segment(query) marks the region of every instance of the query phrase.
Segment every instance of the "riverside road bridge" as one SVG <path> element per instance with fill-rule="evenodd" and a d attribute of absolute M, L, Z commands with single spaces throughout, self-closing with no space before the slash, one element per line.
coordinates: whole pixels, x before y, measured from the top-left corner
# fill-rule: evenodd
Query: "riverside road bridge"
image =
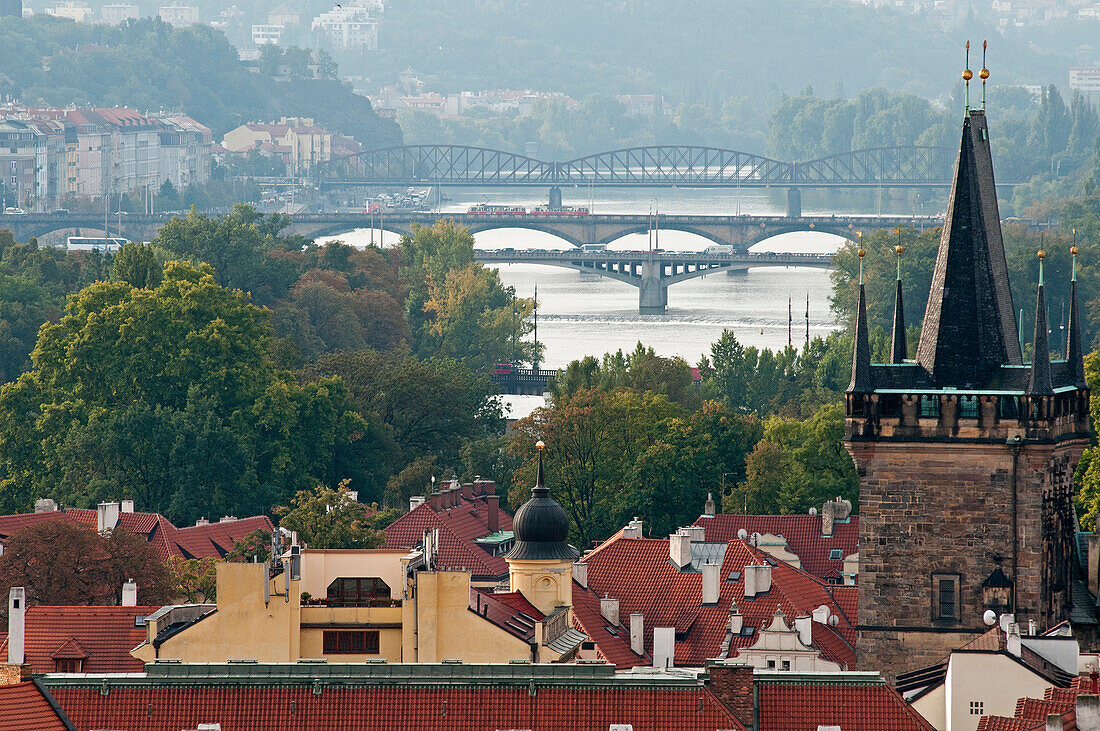
<path fill-rule="evenodd" d="M 475 254 L 477 261 L 488 264 L 513 263 L 531 263 L 569 268 L 613 279 L 633 285 L 639 289 L 639 312 L 643 314 L 660 314 L 666 311 L 668 300 L 668 287 L 673 284 L 722 271 L 732 272 L 760 266 L 794 266 L 829 267 L 832 263 L 832 255 L 761 253 L 693 253 L 606 251 L 479 250 Z"/>
<path fill-rule="evenodd" d="M 414 225 L 429 225 L 442 218 L 450 219 L 476 233 L 494 229 L 519 228 L 540 231 L 556 236 L 574 245 L 604 245 L 629 234 L 647 232 L 654 224 L 649 214 L 599 214 L 576 216 L 527 214 L 513 215 L 444 214 L 428 212 L 396 213 L 371 216 L 361 213 L 300 214 L 288 216 L 287 233 L 313 238 L 336 236 L 354 229 L 372 227 L 398 234 L 411 234 Z M 817 231 L 854 239 L 857 232 L 902 226 L 914 227 L 938 225 L 940 217 L 884 216 L 730 216 L 661 214 L 658 219 L 659 229 L 696 234 L 717 244 L 732 247 L 733 253 L 745 253 L 753 244 L 784 233 Z M 32 235 L 41 238 L 49 233 L 66 232 L 83 235 L 103 235 L 104 218 L 91 214 L 90 213 L 0 215 L 0 228 L 10 229 L 17 241 L 27 241 Z M 132 214 L 111 218 L 107 223 L 109 234 L 134 240 L 151 240 L 172 214 Z"/>

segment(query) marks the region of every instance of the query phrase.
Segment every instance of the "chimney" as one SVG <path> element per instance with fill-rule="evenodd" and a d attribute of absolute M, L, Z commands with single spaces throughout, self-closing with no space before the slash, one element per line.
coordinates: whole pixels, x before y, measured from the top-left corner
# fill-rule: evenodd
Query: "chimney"
<path fill-rule="evenodd" d="M 437 513 L 441 511 L 442 507 L 442 496 L 440 492 L 432 492 L 429 498 L 429 503 L 432 510 Z"/>
<path fill-rule="evenodd" d="M 674 659 L 675 627 L 660 627 L 653 630 L 653 666 L 659 668 L 666 668 L 673 667 L 675 663 Z"/>
<path fill-rule="evenodd" d="M 208 526 L 210 523 L 210 521 L 204 517 L 200 517 L 196 522 L 195 526 L 198 527 Z"/>
<path fill-rule="evenodd" d="M 1076 700 L 1076 717 L 1077 729 L 1080 731 L 1100 731 L 1100 696 L 1089 693 L 1082 693 L 1077 695 Z"/>
<path fill-rule="evenodd" d="M 137 584 L 131 579 L 123 584 L 122 591 L 122 599 L 121 606 L 126 607 L 132 607 L 137 606 Z"/>
<path fill-rule="evenodd" d="M 690 547 L 691 541 L 691 534 L 685 533 L 682 529 L 676 533 L 669 536 L 669 546 L 670 558 L 673 564 L 681 571 L 690 566 L 692 560 Z"/>
<path fill-rule="evenodd" d="M 122 500 L 121 503 L 121 513 L 134 513 L 134 500 Z"/>
<path fill-rule="evenodd" d="M 20 665 L 25 662 L 24 648 L 25 634 L 25 589 L 21 587 L 12 587 L 9 592 L 8 613 L 8 664 Z"/>
<path fill-rule="evenodd" d="M 235 516 L 224 516 L 218 520 L 219 523 L 230 523 L 235 522 L 239 519 Z"/>
<path fill-rule="evenodd" d="M 459 492 L 460 488 L 452 486 L 452 488 L 447 491 L 448 499 L 448 507 L 452 508 L 456 507 L 459 503 Z"/>
<path fill-rule="evenodd" d="M 572 563 L 572 575 L 574 580 L 583 587 L 587 589 L 588 587 L 588 564 L 581 562 Z"/>
<path fill-rule="evenodd" d="M 97 511 L 97 530 L 101 532 L 114 529 L 117 525 L 119 520 L 120 507 L 118 502 L 103 502 L 98 504 Z"/>
<path fill-rule="evenodd" d="M 473 498 L 473 485 L 470 483 L 464 483 L 461 487 L 461 497 L 470 502 Z"/>
<path fill-rule="evenodd" d="M 704 563 L 701 567 L 702 579 L 701 600 L 703 605 L 710 605 L 715 604 L 719 601 L 720 591 L 720 577 L 721 565 L 717 563 Z"/>
<path fill-rule="evenodd" d="M 808 647 L 812 646 L 812 625 L 813 619 L 809 616 L 801 616 L 794 619 L 794 627 L 798 632 L 799 638 L 803 645 Z"/>
<path fill-rule="evenodd" d="M 1010 632 L 1011 626 L 1015 621 L 1014 614 L 1003 613 L 999 617 L 999 624 L 1001 631 L 1007 635 Z"/>
<path fill-rule="evenodd" d="M 59 509 L 56 501 L 46 498 L 36 500 L 34 508 L 34 513 L 42 513 L 55 512 Z"/>
<path fill-rule="evenodd" d="M 826 605 L 821 605 L 812 612 L 812 620 L 821 624 L 828 625 L 831 612 L 830 608 Z"/>
<path fill-rule="evenodd" d="M 1063 731 L 1064 729 L 1062 718 L 1060 714 L 1051 713 L 1046 716 L 1045 731 Z"/>
<path fill-rule="evenodd" d="M 642 613 L 632 613 L 629 618 L 630 628 L 630 646 L 632 651 L 638 655 L 644 655 L 644 621 Z"/>
<path fill-rule="evenodd" d="M 488 494 L 486 498 L 487 526 L 490 533 L 495 533 L 500 530 L 499 523 L 499 496 L 495 494 Z"/>
<path fill-rule="evenodd" d="M 643 523 L 640 518 L 636 517 L 632 520 L 631 520 L 623 530 L 623 538 L 642 538 L 642 531 Z"/>
<path fill-rule="evenodd" d="M 823 504 L 821 514 L 822 530 L 821 528 L 822 536 L 827 537 L 831 537 L 833 533 L 836 506 L 832 501 L 828 501 Z"/>
<path fill-rule="evenodd" d="M 763 565 L 746 565 L 744 568 L 744 597 L 750 598 L 766 594 L 770 591 L 772 577 L 771 576 L 771 566 L 767 564 Z"/>
<path fill-rule="evenodd" d="M 716 513 L 716 504 L 713 498 L 712 493 L 708 493 L 707 499 L 705 503 L 704 512 L 704 517 L 714 517 Z"/>
<path fill-rule="evenodd" d="M 1018 658 L 1022 655 L 1022 644 L 1018 624 L 1012 623 L 1006 637 L 1005 647 L 1008 653 Z"/>
<path fill-rule="evenodd" d="M 1028 619 L 1028 636 L 1032 637 L 1037 636 L 1037 622 L 1033 619 Z"/>
<path fill-rule="evenodd" d="M 611 626 L 619 626 L 619 600 L 616 598 L 610 598 L 606 597 L 600 599 L 600 613 L 603 618 L 606 619 Z"/>
<path fill-rule="evenodd" d="M 426 501 L 426 498 L 423 496 L 411 496 L 409 500 L 409 510 L 410 512 L 414 510 Z"/>
<path fill-rule="evenodd" d="M 743 617 L 736 602 L 731 602 L 728 623 L 729 630 L 734 635 L 740 634 L 743 628 Z"/>

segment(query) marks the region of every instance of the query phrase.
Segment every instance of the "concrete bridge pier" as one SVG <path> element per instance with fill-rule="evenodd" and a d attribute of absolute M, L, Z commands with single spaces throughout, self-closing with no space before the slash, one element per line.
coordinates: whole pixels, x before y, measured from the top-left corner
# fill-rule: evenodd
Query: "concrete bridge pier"
<path fill-rule="evenodd" d="M 802 218 L 802 197 L 800 188 L 792 187 L 787 190 L 788 201 L 787 202 L 787 218 Z"/>
<path fill-rule="evenodd" d="M 667 307 L 667 285 L 662 276 L 662 264 L 652 260 L 646 260 L 641 267 L 639 290 L 639 314 L 664 314 Z"/>
<path fill-rule="evenodd" d="M 549 206 L 555 208 L 560 208 L 562 205 L 562 193 L 560 187 L 554 186 L 550 188 L 549 199 Z"/>

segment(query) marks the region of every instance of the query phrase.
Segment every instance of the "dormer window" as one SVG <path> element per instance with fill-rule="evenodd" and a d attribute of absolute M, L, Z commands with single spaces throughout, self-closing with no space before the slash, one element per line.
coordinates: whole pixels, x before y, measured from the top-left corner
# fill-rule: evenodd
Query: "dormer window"
<path fill-rule="evenodd" d="M 370 606 L 380 601 L 389 601 L 391 597 L 390 587 L 379 577 L 364 577 L 348 578 L 342 577 L 335 580 L 329 585 L 326 596 L 328 605 L 335 607 L 361 607 Z"/>
<path fill-rule="evenodd" d="M 82 672 L 83 659 L 55 659 L 55 668 L 54 672 L 59 673 L 77 673 Z"/>

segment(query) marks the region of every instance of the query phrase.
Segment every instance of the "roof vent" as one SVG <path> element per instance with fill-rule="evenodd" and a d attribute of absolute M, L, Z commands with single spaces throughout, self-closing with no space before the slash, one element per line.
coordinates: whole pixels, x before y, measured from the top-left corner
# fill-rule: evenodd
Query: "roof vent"
<path fill-rule="evenodd" d="M 239 519 L 234 516 L 223 516 L 219 521 L 219 523 L 226 523 L 235 522 Z"/>

